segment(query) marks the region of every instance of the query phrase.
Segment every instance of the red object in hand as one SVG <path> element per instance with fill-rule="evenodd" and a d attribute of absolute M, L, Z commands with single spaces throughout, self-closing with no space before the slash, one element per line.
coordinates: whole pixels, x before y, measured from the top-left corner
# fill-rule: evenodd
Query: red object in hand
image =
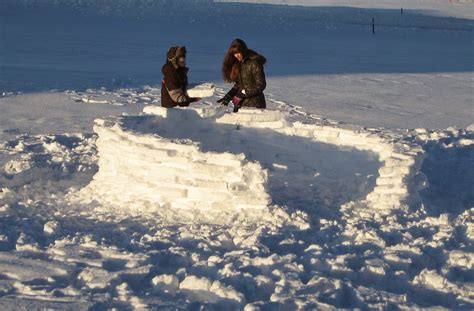
<path fill-rule="evenodd" d="M 235 96 L 234 96 L 232 100 L 232 101 L 234 105 L 235 106 L 239 105 L 241 103 L 242 99 L 242 98 Z"/>

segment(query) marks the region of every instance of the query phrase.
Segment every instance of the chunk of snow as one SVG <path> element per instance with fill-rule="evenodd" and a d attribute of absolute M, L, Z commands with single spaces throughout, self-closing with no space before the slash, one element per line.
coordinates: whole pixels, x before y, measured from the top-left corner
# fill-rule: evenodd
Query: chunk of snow
<path fill-rule="evenodd" d="M 152 280 L 153 288 L 158 291 L 160 292 L 164 292 L 173 294 L 178 290 L 179 286 L 179 280 L 177 276 L 173 275 L 163 274 L 165 275 L 161 275 L 155 276 Z"/>
<path fill-rule="evenodd" d="M 215 87 L 213 84 L 207 83 L 203 83 L 205 84 L 198 85 L 192 88 L 187 90 L 187 92 L 188 96 L 193 97 L 202 98 L 211 97 L 214 95 L 215 91 Z"/>
<path fill-rule="evenodd" d="M 186 277 L 179 285 L 179 289 L 183 292 L 187 294 L 189 298 L 196 301 L 216 303 L 220 301 L 228 301 L 236 303 L 242 305 L 245 301 L 245 300 L 242 294 L 238 292 L 230 286 L 224 286 L 221 282 L 217 281 L 212 281 L 208 278 L 191 275 Z"/>
<path fill-rule="evenodd" d="M 80 274 L 78 275 L 78 279 L 84 283 L 87 288 L 94 289 L 103 289 L 111 286 L 112 282 L 119 276 L 106 270 L 101 268 L 89 267 L 91 268 L 86 268 L 82 270 Z"/>
<path fill-rule="evenodd" d="M 59 225 L 57 221 L 48 221 L 48 222 L 44 224 L 44 228 L 43 231 L 47 234 L 54 234 L 58 229 Z"/>

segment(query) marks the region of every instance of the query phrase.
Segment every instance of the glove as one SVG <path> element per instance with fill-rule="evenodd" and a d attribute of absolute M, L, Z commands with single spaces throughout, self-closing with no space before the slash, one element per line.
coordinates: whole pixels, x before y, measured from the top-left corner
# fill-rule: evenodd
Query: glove
<path fill-rule="evenodd" d="M 238 104 L 236 105 L 234 104 L 233 112 L 236 113 L 238 112 L 241 107 L 242 109 L 242 105 Z"/>
<path fill-rule="evenodd" d="M 186 107 L 190 105 L 192 103 L 196 102 L 200 100 L 200 98 L 190 97 L 184 102 L 180 103 L 178 103 L 179 106 Z"/>
<path fill-rule="evenodd" d="M 217 99 L 217 103 L 222 104 L 220 105 L 228 106 L 230 101 L 230 99 L 226 94 L 226 96 L 218 100 Z"/>

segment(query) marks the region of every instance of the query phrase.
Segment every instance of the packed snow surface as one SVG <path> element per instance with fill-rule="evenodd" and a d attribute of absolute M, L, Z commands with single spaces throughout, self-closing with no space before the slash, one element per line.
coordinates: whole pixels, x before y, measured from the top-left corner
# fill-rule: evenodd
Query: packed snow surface
<path fill-rule="evenodd" d="M 33 309 L 98 310 L 109 309 L 160 309 L 271 310 L 441 308 L 459 310 L 473 309 L 474 126 L 472 104 L 472 3 L 429 1 L 403 1 L 404 16 L 395 1 L 353 1 L 341 2 L 293 0 L 272 2 L 291 6 L 200 1 L 142 1 L 138 6 L 129 1 L 6 1 L 0 1 L 0 167 L 0 310 Z M 243 109 L 236 115 L 214 103 L 230 88 L 220 82 L 220 64 L 230 39 L 239 36 L 270 59 L 266 69 L 268 110 Z M 167 47 L 184 43 L 189 49 L 190 82 L 197 86 L 187 94 L 205 99 L 187 109 L 164 109 L 160 107 L 160 69 Z M 376 35 L 371 34 L 370 21 L 375 16 L 377 23 Z M 317 6 L 302 8 L 291 4 Z"/>

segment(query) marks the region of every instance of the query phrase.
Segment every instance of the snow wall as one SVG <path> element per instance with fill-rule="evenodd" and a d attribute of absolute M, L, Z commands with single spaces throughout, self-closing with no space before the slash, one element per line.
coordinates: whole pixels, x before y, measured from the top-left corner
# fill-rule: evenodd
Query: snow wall
<path fill-rule="evenodd" d="M 200 126 L 198 118 L 193 115 L 196 110 L 164 110 L 165 117 L 126 117 L 114 122 L 100 120 L 96 122 L 95 130 L 99 137 L 97 144 L 99 151 L 99 171 L 95 176 L 92 186 L 100 200 L 109 203 L 119 202 L 134 206 L 142 207 L 144 203 L 151 203 L 151 209 L 165 205 L 180 208 L 189 208 L 196 207 L 201 209 L 210 208 L 215 209 L 224 208 L 262 208 L 269 204 L 269 197 L 266 191 L 266 171 L 257 163 L 247 162 L 243 154 L 204 152 L 193 141 L 168 139 L 151 133 L 155 128 L 164 131 L 174 131 L 173 127 L 179 127 L 184 122 L 192 122 L 197 130 Z M 167 122 L 170 128 L 161 127 L 163 122 Z M 147 134 L 143 134 L 148 130 L 152 130 Z"/>
<path fill-rule="evenodd" d="M 202 210 L 221 210 L 264 209 L 273 203 L 268 190 L 268 172 L 257 162 L 246 159 L 242 146 L 226 149 L 228 142 L 246 139 L 242 134 L 247 129 L 263 129 L 289 136 L 309 138 L 316 142 L 376 153 L 381 163 L 375 187 L 364 199 L 375 209 L 367 209 L 367 213 L 386 211 L 418 202 L 418 193 L 423 187 L 425 180 L 420 168 L 424 155 L 421 148 L 398 141 L 392 136 L 384 137 L 383 133 L 376 133 L 358 128 L 289 122 L 288 115 L 281 111 L 269 110 L 243 109 L 237 114 L 225 113 L 224 109 L 205 105 L 192 108 L 167 109 L 156 106 L 145 106 L 144 114 L 136 116 L 125 116 L 96 121 L 94 129 L 99 136 L 97 143 L 99 154 L 99 170 L 86 190 L 93 195 L 94 199 L 102 203 L 139 209 L 140 213 L 156 211 L 163 207 L 184 209 L 195 208 Z"/>

